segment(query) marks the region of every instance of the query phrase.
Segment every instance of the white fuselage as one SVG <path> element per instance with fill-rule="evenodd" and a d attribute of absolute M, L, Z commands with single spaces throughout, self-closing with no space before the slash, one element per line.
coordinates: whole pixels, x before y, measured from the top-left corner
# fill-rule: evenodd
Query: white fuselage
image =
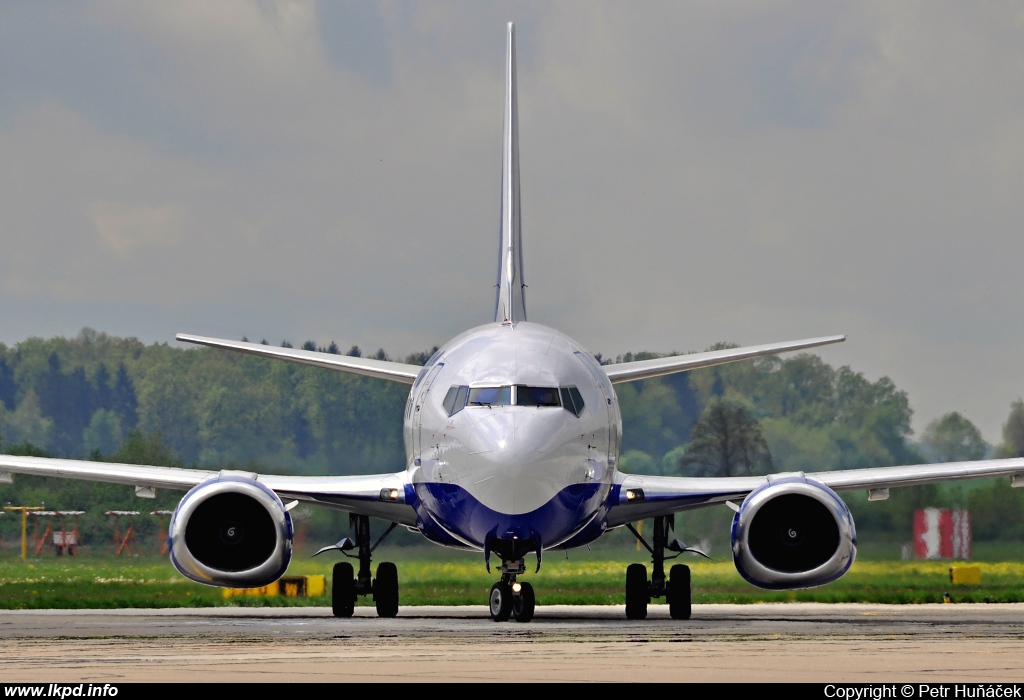
<path fill-rule="evenodd" d="M 411 389 L 405 413 L 404 436 L 411 481 L 417 492 L 419 526 L 426 536 L 443 543 L 487 549 L 487 540 L 533 539 L 543 549 L 560 546 L 593 522 L 605 505 L 618 456 L 622 422 L 612 384 L 592 356 L 568 336 L 536 323 L 522 322 L 515 324 L 492 323 L 469 330 L 449 342 L 433 356 Z"/>

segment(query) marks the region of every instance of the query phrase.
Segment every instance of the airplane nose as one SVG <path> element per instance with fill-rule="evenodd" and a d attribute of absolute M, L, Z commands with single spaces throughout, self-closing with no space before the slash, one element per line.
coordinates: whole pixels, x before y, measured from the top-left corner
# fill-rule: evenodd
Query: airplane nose
<path fill-rule="evenodd" d="M 476 497 L 493 509 L 510 514 L 528 513 L 542 506 L 556 496 L 565 485 L 573 463 L 572 456 L 566 452 L 566 445 L 559 444 L 559 420 L 546 420 L 543 414 L 504 410 L 492 410 L 479 418 L 467 456 L 468 476 L 467 485 Z"/>
<path fill-rule="evenodd" d="M 508 410 L 480 409 L 481 414 L 474 422 L 474 428 L 472 435 L 471 454 L 501 454 L 513 449 L 515 434 L 515 415 Z"/>

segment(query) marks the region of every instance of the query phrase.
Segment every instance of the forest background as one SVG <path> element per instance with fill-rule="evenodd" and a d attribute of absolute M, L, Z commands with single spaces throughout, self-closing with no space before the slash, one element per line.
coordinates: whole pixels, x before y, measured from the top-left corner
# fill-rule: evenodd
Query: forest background
<path fill-rule="evenodd" d="M 392 472 L 405 468 L 401 421 L 408 388 L 394 383 L 207 348 L 186 349 L 109 336 L 87 328 L 74 338 L 31 338 L 12 347 L 0 344 L 0 452 L 209 469 L 227 468 L 270 473 L 339 475 Z M 790 471 L 816 471 L 977 459 L 989 456 L 1024 456 L 1024 402 L 1010 405 L 1001 445 L 988 445 L 971 422 L 955 411 L 937 417 L 915 440 L 909 397 L 885 376 L 873 382 L 847 366 L 833 368 L 816 355 L 804 353 L 784 358 L 772 357 L 616 386 L 623 422 L 622 470 L 634 473 L 677 475 L 735 475 Z M 888 501 L 869 503 L 861 492 L 845 494 L 862 539 L 903 547 L 912 537 L 913 510 L 923 507 L 970 508 L 975 541 L 1016 543 L 1024 537 L 1024 489 L 1011 489 L 1008 478 L 895 489 Z M 102 514 L 109 509 L 148 511 L 173 508 L 182 494 L 160 490 L 155 501 L 141 501 L 130 487 L 55 479 L 16 477 L 14 485 L 0 485 L 0 502 L 86 512 L 80 523 L 85 543 L 97 546 L 109 541 L 114 523 Z M 301 546 L 332 543 L 349 530 L 346 515 L 324 509 L 300 507 L 295 510 Z M 712 550 L 727 547 L 731 510 L 712 508 L 682 515 L 678 530 Z M 9 544 L 18 539 L 18 517 L 0 517 L 0 540 Z M 142 538 L 154 535 L 159 520 L 140 517 L 136 526 Z M 397 359 L 423 365 L 436 348 Z M 613 358 L 617 363 L 660 356 L 642 351 Z M 334 342 L 323 348 L 308 340 L 302 348 L 340 354 Z M 392 538 L 399 544 L 416 545 L 421 539 L 404 532 Z M 389 360 L 382 348 L 369 356 Z M 346 354 L 362 355 L 357 346 Z"/>

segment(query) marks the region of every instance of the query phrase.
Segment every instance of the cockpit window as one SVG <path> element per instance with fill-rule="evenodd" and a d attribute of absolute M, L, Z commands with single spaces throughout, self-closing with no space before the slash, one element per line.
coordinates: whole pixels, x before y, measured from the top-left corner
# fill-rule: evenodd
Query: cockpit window
<path fill-rule="evenodd" d="M 456 397 L 454 412 L 460 411 L 465 407 L 467 400 L 469 390 L 468 386 L 463 385 L 459 387 L 459 391 Z"/>
<path fill-rule="evenodd" d="M 573 399 L 577 414 L 579 414 L 583 412 L 585 406 L 582 395 L 577 388 L 574 386 L 569 388 L 569 392 Z"/>
<path fill-rule="evenodd" d="M 448 391 L 442 403 L 446 411 L 447 415 L 451 416 L 454 412 L 455 401 L 459 388 L 458 386 L 452 386 Z"/>
<path fill-rule="evenodd" d="M 443 401 L 443 405 L 448 416 L 452 416 L 465 408 L 469 387 L 464 385 L 462 386 L 452 386 L 447 393 Z"/>
<path fill-rule="evenodd" d="M 469 388 L 468 399 L 468 405 L 473 406 L 498 406 L 511 405 L 511 386 L 501 386 L 499 387 L 477 387 Z"/>
<path fill-rule="evenodd" d="M 515 401 L 516 405 L 546 407 L 557 407 L 561 405 L 558 388 L 542 387 L 533 387 L 517 385 L 516 390 L 516 397 Z"/>
<path fill-rule="evenodd" d="M 583 399 L 577 387 L 533 387 L 516 384 L 514 393 L 512 386 L 472 387 L 462 385 L 450 387 L 442 403 L 448 416 L 453 416 L 468 406 L 485 406 L 489 407 L 513 405 L 539 407 L 562 407 L 577 417 L 582 413 L 584 406 Z"/>
<path fill-rule="evenodd" d="M 575 415 L 578 415 L 574 407 L 568 388 L 560 388 L 561 402 L 563 407 L 567 410 Z"/>
<path fill-rule="evenodd" d="M 424 366 L 429 368 L 435 364 L 441 355 L 443 350 L 436 350 L 433 354 L 427 361 Z"/>
<path fill-rule="evenodd" d="M 576 387 L 569 387 L 567 388 L 561 388 L 560 390 L 563 407 L 578 417 L 582 412 L 584 408 L 584 404 L 583 399 L 579 391 Z"/>

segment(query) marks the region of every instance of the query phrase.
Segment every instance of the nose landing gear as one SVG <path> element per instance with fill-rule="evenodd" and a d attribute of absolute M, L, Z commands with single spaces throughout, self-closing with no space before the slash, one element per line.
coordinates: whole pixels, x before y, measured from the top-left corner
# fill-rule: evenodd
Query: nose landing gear
<path fill-rule="evenodd" d="M 490 614 L 493 621 L 498 622 L 507 621 L 511 618 L 518 622 L 529 622 L 533 618 L 535 610 L 535 595 L 531 583 L 517 581 L 517 576 L 525 572 L 525 561 L 519 560 L 504 560 L 501 568 L 502 578 L 491 587 L 488 601 Z"/>

